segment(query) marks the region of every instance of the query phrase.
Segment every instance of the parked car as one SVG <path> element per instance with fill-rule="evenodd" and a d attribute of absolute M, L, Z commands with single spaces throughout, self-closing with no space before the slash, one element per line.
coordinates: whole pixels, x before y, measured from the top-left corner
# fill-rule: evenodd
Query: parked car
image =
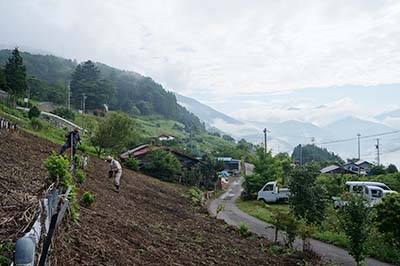
<path fill-rule="evenodd" d="M 257 199 L 257 200 L 261 200 L 267 203 L 271 203 L 283 201 L 287 201 L 289 198 L 290 194 L 290 190 L 287 188 L 279 188 L 277 181 L 272 181 L 274 182 L 269 182 L 264 185 L 262 189 L 258 192 Z"/>
<path fill-rule="evenodd" d="M 365 198 L 369 206 L 373 206 L 381 202 L 382 198 L 389 194 L 394 193 L 398 193 L 398 192 L 391 190 L 386 184 L 378 182 L 360 181 L 347 181 L 346 184 L 346 191 L 350 193 L 355 193 L 359 194 Z M 343 200 L 339 197 L 332 197 L 334 204 L 334 208 L 339 208 L 347 204 L 347 202 Z"/>

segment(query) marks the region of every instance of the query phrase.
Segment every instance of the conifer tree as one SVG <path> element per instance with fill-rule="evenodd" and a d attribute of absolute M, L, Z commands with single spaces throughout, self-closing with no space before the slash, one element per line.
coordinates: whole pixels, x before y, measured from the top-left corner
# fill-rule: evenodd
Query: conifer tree
<path fill-rule="evenodd" d="M 23 60 L 19 52 L 18 48 L 15 48 L 12 53 L 12 54 L 8 59 L 7 64 L 6 62 L 4 73 L 5 75 L 6 89 L 12 97 L 22 97 L 26 93 L 27 89 L 27 83 L 26 68 L 24 64 L 23 65 Z"/>

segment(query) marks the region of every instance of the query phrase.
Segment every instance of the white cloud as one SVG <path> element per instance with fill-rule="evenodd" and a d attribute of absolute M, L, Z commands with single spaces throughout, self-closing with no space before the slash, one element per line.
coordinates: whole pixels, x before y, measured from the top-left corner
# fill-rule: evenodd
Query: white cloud
<path fill-rule="evenodd" d="M 93 58 L 113 65 L 138 71 L 150 75 L 171 89 L 195 95 L 198 90 L 206 90 L 209 94 L 220 96 L 227 93 L 260 92 L 280 92 L 284 90 L 314 86 L 323 86 L 353 83 L 358 84 L 373 84 L 391 81 L 400 81 L 398 70 L 400 58 L 400 27 L 400 2 L 392 1 L 295 1 L 254 1 L 250 3 L 243 1 L 118 1 L 52 1 L 48 0 L 16 1 L 12 2 L 4 0 L 0 2 L 2 13 L 1 25 L 10 24 L 14 27 L 1 27 L 2 40 L 8 43 L 41 47 L 56 53 L 80 59 Z"/>
<path fill-rule="evenodd" d="M 245 108 L 238 108 L 236 104 L 227 105 L 223 108 L 244 119 L 256 120 L 275 119 L 296 119 L 324 123 L 336 115 L 368 115 L 371 110 L 362 110 L 355 100 L 344 96 L 336 102 L 315 104 L 309 99 L 296 99 L 278 102 L 261 103 L 250 99 L 257 95 L 286 95 L 289 99 L 292 92 L 300 88 L 350 84 L 375 84 L 400 82 L 399 68 L 400 62 L 400 2 L 387 0 L 323 1 L 241 1 L 237 0 L 205 1 L 170 0 L 164 1 L 148 0 L 144 1 L 102 0 L 26 0 L 16 1 L 0 0 L 0 25 L 13 25 L 0 28 L 1 43 L 39 48 L 63 56 L 80 60 L 92 59 L 150 76 L 168 89 L 216 103 L 226 102 L 228 97 L 250 100 Z M 326 103 L 326 108 L 314 108 Z M 291 106 L 302 110 L 288 110 Z M 327 92 L 336 88 L 325 88 Z"/>
<path fill-rule="evenodd" d="M 373 108 L 366 110 L 363 106 L 359 105 L 352 99 L 348 97 L 344 97 L 335 101 L 324 103 L 322 105 L 316 105 L 309 100 L 299 98 L 276 101 L 271 101 L 266 103 L 262 102 L 252 102 L 248 108 L 242 108 L 236 112 L 231 113 L 235 116 L 243 120 L 261 122 L 281 122 L 289 120 L 296 120 L 310 122 L 322 126 L 341 118 L 349 116 L 356 116 L 365 119 L 370 119 L 371 115 L 376 114 L 377 110 Z"/>

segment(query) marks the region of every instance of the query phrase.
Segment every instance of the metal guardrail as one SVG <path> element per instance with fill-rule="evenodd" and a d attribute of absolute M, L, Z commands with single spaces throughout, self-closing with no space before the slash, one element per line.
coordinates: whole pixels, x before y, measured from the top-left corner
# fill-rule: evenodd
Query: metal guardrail
<path fill-rule="evenodd" d="M 52 113 L 41 111 L 41 116 L 49 119 L 50 120 L 56 120 L 61 123 L 68 127 L 68 128 L 72 129 L 76 127 L 80 129 L 81 130 L 83 130 L 83 128 L 70 121 Z M 22 106 L 17 106 L 16 109 L 21 110 L 27 112 L 29 112 L 29 108 L 21 107 Z"/>
<path fill-rule="evenodd" d="M 41 201 L 41 205 L 38 209 L 35 221 L 30 231 L 24 235 L 24 236 L 17 240 L 15 250 L 14 263 L 11 265 L 20 266 L 35 266 L 36 253 L 40 254 L 38 265 L 43 266 L 47 264 L 48 255 L 51 248 L 52 239 L 57 228 L 61 222 L 69 205 L 68 195 L 72 191 L 69 187 L 64 194 L 60 194 L 60 190 L 51 185 L 48 190 L 46 197 Z M 41 238 L 43 238 L 43 243 L 41 251 L 37 252 Z M 42 215 L 46 218 L 42 222 Z"/>

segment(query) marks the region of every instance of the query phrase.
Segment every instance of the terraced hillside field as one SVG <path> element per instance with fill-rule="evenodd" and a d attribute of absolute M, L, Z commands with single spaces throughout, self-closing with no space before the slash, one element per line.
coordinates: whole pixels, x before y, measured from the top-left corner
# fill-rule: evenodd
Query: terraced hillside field
<path fill-rule="evenodd" d="M 275 256 L 269 253 L 269 242 L 255 237 L 245 238 L 240 237 L 236 229 L 227 226 L 222 222 L 210 217 L 192 205 L 185 188 L 171 184 L 125 169 L 122 178 L 122 190 L 119 194 L 113 191 L 112 181 L 107 176 L 107 164 L 99 159 L 91 158 L 86 181 L 80 188 L 80 195 L 85 191 L 91 191 L 96 197 L 96 203 L 90 208 L 80 207 L 80 224 L 64 223 L 57 233 L 51 258 L 54 265 L 290 265 L 303 264 L 305 259 L 314 266 L 319 260 L 306 258 L 300 254 Z M 1 225 L 0 236 L 2 241 L 8 238 L 14 239 L 23 233 L 24 226 L 18 225 L 18 217 L 22 217 L 25 210 L 23 205 L 12 207 L 13 197 L 17 193 L 24 193 L 36 199 L 42 195 L 45 185 L 43 178 L 46 174 L 42 162 L 56 146 L 25 133 L 16 133 L 0 137 L 0 151 L 1 211 L 1 221 L 6 217 L 14 217 L 13 221 Z"/>

